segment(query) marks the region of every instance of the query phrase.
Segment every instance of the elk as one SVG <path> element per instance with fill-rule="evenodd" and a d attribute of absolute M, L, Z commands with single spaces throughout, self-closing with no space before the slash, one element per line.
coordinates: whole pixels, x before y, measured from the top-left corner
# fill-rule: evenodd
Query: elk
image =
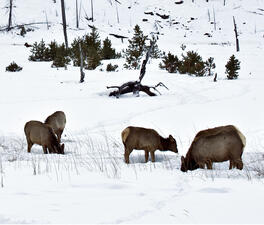
<path fill-rule="evenodd" d="M 48 153 L 47 148 L 49 151 L 49 153 L 53 153 L 64 154 L 64 144 L 60 145 L 60 144 L 53 130 L 50 126 L 39 121 L 35 121 L 31 120 L 26 123 L 24 127 L 24 131 L 25 133 L 28 146 L 28 152 L 29 154 L 34 143 L 42 146 L 44 153 L 46 154 Z"/>
<path fill-rule="evenodd" d="M 129 156 L 133 150 L 133 149 L 140 150 L 144 150 L 145 152 L 145 162 L 147 162 L 149 157 L 149 152 L 151 155 L 152 162 L 155 162 L 155 152 L 158 148 L 161 151 L 167 151 L 169 150 L 173 152 L 178 153 L 177 144 L 175 139 L 170 134 L 168 138 L 164 138 L 159 135 L 154 129 L 148 129 L 146 128 L 129 126 L 122 131 L 121 135 L 123 144 L 124 144 L 125 149 L 124 158 L 126 163 L 129 163 Z"/>
<path fill-rule="evenodd" d="M 47 117 L 44 123 L 50 125 L 54 131 L 58 138 L 59 144 L 61 141 L 61 136 L 65 127 L 66 123 L 66 117 L 64 112 L 62 111 L 57 111 Z"/>
<path fill-rule="evenodd" d="M 189 170 L 194 170 L 198 168 L 205 168 L 205 164 L 207 167 L 207 169 L 212 169 L 212 162 L 219 162 L 230 161 L 229 169 L 235 168 L 242 170 L 243 166 L 242 158 L 243 150 L 246 144 L 246 138 L 235 126 L 231 125 L 226 126 L 221 126 L 205 130 L 198 132 L 193 141 L 185 157 L 181 156 L 181 171 L 186 172 Z"/>

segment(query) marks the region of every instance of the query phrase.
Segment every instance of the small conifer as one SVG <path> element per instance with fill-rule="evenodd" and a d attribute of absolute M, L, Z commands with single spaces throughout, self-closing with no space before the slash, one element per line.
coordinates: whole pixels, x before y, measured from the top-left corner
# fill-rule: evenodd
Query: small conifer
<path fill-rule="evenodd" d="M 229 79 L 237 79 L 238 77 L 238 71 L 240 68 L 240 61 L 237 59 L 236 59 L 234 55 L 232 55 L 226 65 L 225 64 L 227 77 Z"/>
<path fill-rule="evenodd" d="M 132 39 L 128 40 L 129 44 L 128 48 L 125 50 L 125 54 L 126 62 L 124 65 L 125 68 L 130 69 L 139 69 L 140 67 L 140 61 L 143 55 L 143 54 L 146 50 L 146 46 L 145 42 L 147 38 L 148 37 L 144 35 L 142 30 L 140 29 L 139 25 L 136 25 L 134 28 L 134 37 L 133 35 Z"/>

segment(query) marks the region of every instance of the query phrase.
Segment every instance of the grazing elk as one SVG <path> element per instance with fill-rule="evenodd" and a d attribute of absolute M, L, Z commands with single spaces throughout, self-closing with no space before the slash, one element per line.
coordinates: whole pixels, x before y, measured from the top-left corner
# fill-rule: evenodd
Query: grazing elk
<path fill-rule="evenodd" d="M 64 144 L 60 145 L 60 144 L 53 130 L 50 126 L 39 121 L 30 121 L 25 124 L 24 131 L 25 133 L 28 146 L 28 151 L 30 154 L 33 144 L 37 144 L 42 146 L 44 153 L 46 154 L 48 153 L 47 149 L 48 147 L 49 153 L 53 153 L 64 154 Z"/>
<path fill-rule="evenodd" d="M 209 129 L 198 132 L 193 141 L 187 153 L 185 159 L 182 155 L 181 160 L 181 171 L 185 172 L 188 170 L 194 170 L 198 168 L 205 168 L 205 164 L 208 169 L 212 169 L 212 162 L 221 162 L 225 161 L 230 160 L 230 164 L 229 169 L 235 167 L 241 170 L 243 169 L 243 165 L 242 158 L 243 149 L 246 144 L 246 138 L 235 126 L 231 125 L 226 126 L 222 126 Z"/>
<path fill-rule="evenodd" d="M 58 138 L 58 141 L 61 142 L 61 136 L 65 127 L 66 123 L 66 117 L 64 112 L 60 111 L 57 111 L 55 112 L 46 118 L 45 123 L 46 124 L 50 125 L 54 131 Z"/>
<path fill-rule="evenodd" d="M 178 154 L 177 145 L 175 140 L 170 134 L 168 138 L 164 138 L 159 135 L 155 130 L 139 127 L 135 127 L 129 126 L 123 130 L 121 134 L 123 143 L 125 148 L 124 158 L 126 163 L 129 163 L 129 156 L 133 149 L 140 150 L 144 150 L 145 152 L 145 160 L 147 163 L 149 156 L 149 151 L 151 155 L 152 162 L 155 162 L 155 157 L 154 152 L 158 149 L 161 151 L 165 151 L 169 150 Z"/>

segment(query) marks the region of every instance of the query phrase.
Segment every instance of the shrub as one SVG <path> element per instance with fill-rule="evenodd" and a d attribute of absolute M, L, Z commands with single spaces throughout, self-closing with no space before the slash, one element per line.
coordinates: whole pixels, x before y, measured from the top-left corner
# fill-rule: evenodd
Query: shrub
<path fill-rule="evenodd" d="M 118 67 L 118 65 L 112 65 L 110 62 L 108 65 L 107 63 L 106 71 L 109 72 L 116 71 L 116 70 Z"/>
<path fill-rule="evenodd" d="M 147 38 L 147 36 L 144 36 L 143 32 L 137 24 L 134 28 L 134 37 L 133 35 L 132 39 L 128 40 L 129 44 L 128 48 L 126 49 L 124 53 L 125 53 L 126 62 L 123 66 L 127 69 L 139 69 L 140 67 L 140 61 L 143 54 L 146 49 L 146 45 L 145 42 Z"/>
<path fill-rule="evenodd" d="M 180 64 L 179 68 L 179 72 L 183 74 L 187 73 L 187 74 L 191 75 L 202 76 L 205 74 L 205 64 L 203 61 L 201 56 L 196 52 L 192 51 L 188 51 L 185 57 L 183 54 L 183 58 Z"/>
<path fill-rule="evenodd" d="M 18 72 L 22 70 L 23 68 L 19 66 L 13 61 L 14 62 L 10 63 L 10 65 L 6 67 L 6 71 L 11 72 Z"/>
<path fill-rule="evenodd" d="M 240 68 L 240 61 L 237 59 L 236 59 L 234 55 L 232 55 L 226 65 L 225 64 L 227 77 L 229 79 L 237 79 L 238 75 L 238 71 Z"/>
<path fill-rule="evenodd" d="M 179 69 L 180 62 L 177 56 L 172 54 L 169 52 L 167 56 L 166 54 L 163 58 L 162 63 L 159 64 L 159 66 L 161 69 L 165 69 L 170 73 L 174 73 L 178 72 L 178 67 Z"/>

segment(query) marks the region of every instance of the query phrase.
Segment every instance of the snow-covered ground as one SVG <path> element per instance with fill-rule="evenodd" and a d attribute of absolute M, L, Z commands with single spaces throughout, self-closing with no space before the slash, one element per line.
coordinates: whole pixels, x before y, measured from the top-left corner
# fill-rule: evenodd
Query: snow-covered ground
<path fill-rule="evenodd" d="M 45 13 L 51 25 L 48 31 L 45 25 L 33 25 L 35 32 L 28 32 L 25 37 L 17 36 L 18 30 L 0 33 L 0 186 L 0 223 L 182 223 L 264 223 L 263 213 L 264 135 L 263 103 L 264 99 L 263 53 L 264 47 L 264 4 L 263 0 L 227 0 L 223 7 L 223 1 L 211 0 L 207 4 L 205 0 L 186 1 L 181 6 L 167 0 L 148 0 L 142 1 L 122 0 L 120 6 L 113 1 L 99 0 L 94 1 L 95 24 L 102 40 L 108 35 L 117 51 L 127 48 L 128 43 L 126 39 L 123 43 L 108 34 L 113 33 L 132 37 L 134 24 L 139 24 L 143 29 L 144 33 L 157 32 L 154 25 L 158 19 L 160 26 L 156 29 L 160 32 L 158 44 L 160 49 L 180 56 L 183 52 L 180 47 L 183 43 L 187 47 L 185 51 L 196 50 L 203 58 L 214 57 L 219 80 L 213 83 L 213 77 L 204 77 L 198 78 L 187 75 L 171 74 L 159 69 L 160 58 L 149 62 L 143 84 L 154 85 L 161 81 L 170 89 L 158 88 L 162 95 L 155 97 L 150 97 L 143 94 L 138 97 L 128 94 L 118 99 L 108 97 L 109 91 L 105 86 L 116 85 L 139 78 L 139 71 L 122 69 L 124 59 L 110 61 L 119 65 L 119 72 L 105 73 L 106 61 L 94 71 L 86 71 L 85 83 L 79 84 L 79 68 L 69 65 L 67 70 L 50 68 L 51 62 L 31 62 L 27 60 L 31 50 L 23 46 L 25 42 L 32 43 L 44 39 L 47 43 L 52 40 L 63 41 L 60 10 L 60 1 L 25 0 L 15 2 L 15 24 L 45 22 Z M 228 162 L 215 164 L 212 171 L 198 169 L 184 174 L 180 170 L 180 156 L 185 155 L 196 133 L 202 129 L 234 123 L 248 139 L 243 156 L 244 168 L 241 172 L 235 169 L 228 171 Z M 144 163 L 144 152 L 135 150 L 131 155 L 131 164 L 125 165 L 123 158 L 124 151 L 120 135 L 122 130 L 129 125 L 133 125 L 154 128 L 163 136 L 173 135 L 177 141 L 179 154 L 156 152 L 156 163 Z M 30 120 L 43 120 L 56 110 L 63 110 L 68 118 L 62 140 L 65 144 L 65 155 L 44 155 L 40 146 L 33 146 L 32 153 L 27 154 L 24 133 L 24 124 Z M 90 4 L 82 2 L 80 30 L 75 28 L 75 2 L 70 3 L 66 2 L 69 38 L 70 42 L 76 37 L 90 32 L 88 21 L 84 19 L 85 13 L 90 17 Z M 231 81 L 226 79 L 225 64 L 233 53 L 242 62 L 238 80 Z M 232 17 L 235 16 L 238 27 L 241 51 L 235 53 L 235 42 Z M 7 73 L 4 68 L 13 61 L 24 68 L 19 73 Z M 0 27 L 5 26 L 7 21 L 5 4 L 0 3 Z M 156 15 L 152 16 L 143 13 L 151 11 L 170 15 L 170 19 L 164 21 Z M 212 23 L 215 10 L 216 31 Z M 209 38 L 203 34 L 207 32 L 213 35 Z M 147 18 L 148 22 L 142 22 L 142 18 Z M 119 23 L 116 16 L 118 9 Z"/>

